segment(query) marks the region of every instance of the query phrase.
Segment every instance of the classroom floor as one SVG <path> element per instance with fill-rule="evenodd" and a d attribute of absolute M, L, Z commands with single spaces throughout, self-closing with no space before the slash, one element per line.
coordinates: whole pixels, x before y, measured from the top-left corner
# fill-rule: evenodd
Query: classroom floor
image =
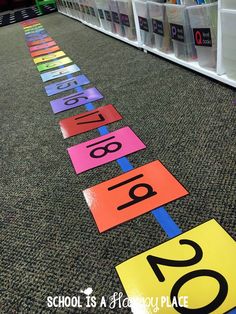
<path fill-rule="evenodd" d="M 152 214 L 148 213 L 102 234 L 98 233 L 96 225 L 90 213 L 81 191 L 85 189 L 122 173 L 117 163 L 113 162 L 76 176 L 66 150 L 70 146 L 99 136 L 96 130 L 64 140 L 58 125 L 59 119 L 86 111 L 82 106 L 53 116 L 49 101 L 59 96 L 48 97 L 44 90 L 44 84 L 30 56 L 20 24 L 0 28 L 0 70 L 2 77 L 0 83 L 2 162 L 2 185 L 1 234 L 0 238 L 1 254 L 0 272 L 2 279 L 0 290 L 2 305 L 1 313 L 50 313 L 45 303 L 48 295 L 78 295 L 80 290 L 92 286 L 95 296 L 109 296 L 116 291 L 124 291 L 114 267 L 132 256 L 167 240 L 165 233 L 157 223 Z M 159 159 L 188 190 L 191 194 L 165 206 L 179 227 L 186 231 L 214 217 L 236 240 L 235 220 L 236 216 L 234 207 L 236 198 L 234 171 L 235 167 L 235 106 L 232 102 L 236 95 L 233 89 L 160 58 L 137 49 L 87 27 L 58 13 L 38 18 L 48 33 L 91 81 L 90 86 L 96 86 L 106 98 L 102 101 L 96 102 L 96 106 L 113 103 L 124 119 L 108 126 L 110 132 L 124 126 L 130 126 L 148 148 L 127 157 L 134 167 Z M 79 313 L 114 313 L 114 310 L 96 308 L 96 310 L 81 309 Z M 115 309 L 120 313 L 130 313 L 129 309 Z M 56 313 L 67 313 L 65 309 Z"/>

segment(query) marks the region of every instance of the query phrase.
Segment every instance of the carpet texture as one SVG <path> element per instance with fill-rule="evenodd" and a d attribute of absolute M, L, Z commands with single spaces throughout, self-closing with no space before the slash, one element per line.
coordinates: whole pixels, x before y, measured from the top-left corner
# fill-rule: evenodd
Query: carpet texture
<path fill-rule="evenodd" d="M 99 136 L 96 130 L 63 141 L 58 124 L 59 119 L 86 111 L 81 107 L 53 116 L 49 101 L 60 96 L 47 97 L 43 83 L 27 49 L 23 30 L 19 24 L 0 29 L 0 70 L 3 76 L 0 82 L 1 116 L 1 155 L 2 159 L 1 172 L 1 245 L 0 282 L 1 313 L 130 313 L 129 309 L 49 309 L 46 305 L 46 296 L 67 295 L 78 295 L 80 290 L 92 286 L 94 295 L 110 297 L 115 291 L 124 291 L 114 267 L 132 256 L 168 240 L 165 234 L 152 215 L 148 213 L 100 235 L 81 192 L 84 189 L 121 174 L 119 165 L 115 161 L 76 177 L 65 148 Z M 110 131 L 129 125 L 146 144 L 147 149 L 127 157 L 134 167 L 159 159 L 188 190 L 190 195 L 165 206 L 178 225 L 186 231 L 214 217 L 235 239 L 235 200 L 236 194 L 234 173 L 235 169 L 235 106 L 231 103 L 236 96 L 233 89 L 176 65 L 111 38 L 62 15 L 57 13 L 39 18 L 48 33 L 91 81 L 90 86 L 96 86 L 106 98 L 94 104 L 98 106 L 113 103 L 125 119 L 108 126 Z M 59 96 L 70 95 L 70 91 Z"/>

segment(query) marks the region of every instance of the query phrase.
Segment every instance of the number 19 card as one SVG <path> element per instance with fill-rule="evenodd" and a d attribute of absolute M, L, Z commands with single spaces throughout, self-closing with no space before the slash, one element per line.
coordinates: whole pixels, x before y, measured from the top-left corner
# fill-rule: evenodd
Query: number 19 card
<path fill-rule="evenodd" d="M 117 177 L 87 189 L 83 192 L 88 205 L 93 215 L 100 232 L 103 232 L 127 221 L 139 216 L 165 204 L 188 194 L 188 192 L 166 168 L 162 165 L 160 161 L 155 161 L 128 172 Z M 128 139 L 130 137 L 125 137 L 125 144 Z"/>

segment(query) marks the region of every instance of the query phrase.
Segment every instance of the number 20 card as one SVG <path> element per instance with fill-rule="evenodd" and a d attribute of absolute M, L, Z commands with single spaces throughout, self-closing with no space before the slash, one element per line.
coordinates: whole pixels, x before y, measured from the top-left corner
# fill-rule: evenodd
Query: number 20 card
<path fill-rule="evenodd" d="M 107 181 L 87 189 L 83 191 L 84 196 L 96 222 L 99 232 L 103 232 L 118 225 L 141 215 L 165 204 L 188 194 L 188 192 L 166 168 L 162 165 L 160 161 L 154 161 Z"/>
<path fill-rule="evenodd" d="M 118 265 L 116 269 L 131 303 L 131 307 L 134 314 L 147 313 L 176 314 L 176 313 L 225 314 L 236 307 L 236 243 L 224 229 L 213 219 L 212 219 L 164 243 L 134 257 Z"/>

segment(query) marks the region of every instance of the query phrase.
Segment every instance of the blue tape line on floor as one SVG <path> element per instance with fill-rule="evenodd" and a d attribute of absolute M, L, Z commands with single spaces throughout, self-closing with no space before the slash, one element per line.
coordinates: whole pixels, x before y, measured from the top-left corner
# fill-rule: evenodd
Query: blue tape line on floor
<path fill-rule="evenodd" d="M 151 211 L 154 216 L 154 217 L 159 224 L 166 233 L 169 238 L 172 238 L 182 233 L 182 231 L 176 224 L 168 213 L 165 209 L 164 207 L 160 207 Z M 123 157 L 116 160 L 123 172 L 127 172 L 134 169 L 127 157 Z M 105 135 L 109 133 L 108 127 L 104 126 L 99 128 L 98 129 L 100 135 Z M 95 106 L 91 103 L 89 103 L 85 105 L 87 111 L 89 111 L 95 109 Z M 83 91 L 83 88 L 80 86 L 75 88 L 76 91 L 79 92 Z M 66 76 L 69 79 L 73 77 L 73 76 L 74 75 L 70 74 Z M 58 68 L 62 68 L 65 66 L 61 66 Z M 236 313 L 232 313 L 232 314 L 236 314 Z"/>

